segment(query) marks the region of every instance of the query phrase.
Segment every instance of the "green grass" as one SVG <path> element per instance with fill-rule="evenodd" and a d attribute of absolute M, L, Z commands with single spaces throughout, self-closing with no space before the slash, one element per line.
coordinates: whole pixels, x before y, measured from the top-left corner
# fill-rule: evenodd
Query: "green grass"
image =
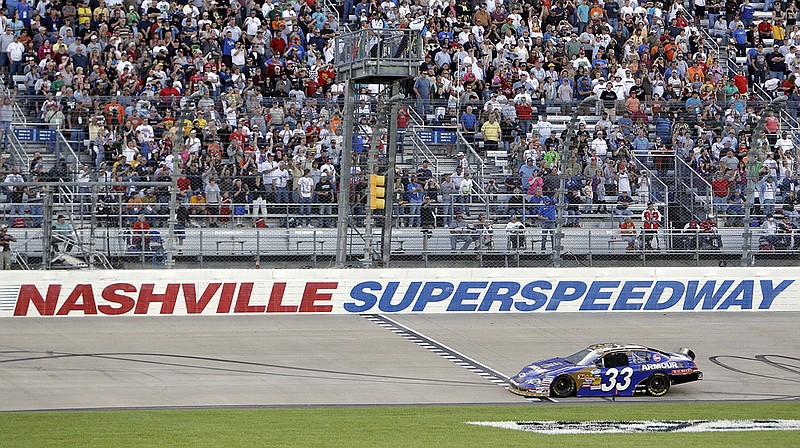
<path fill-rule="evenodd" d="M 800 403 L 785 402 L 781 403 L 761 402 L 757 403 L 659 404 L 622 404 L 567 406 L 562 405 L 386 407 L 135 411 L 10 413 L 0 414 L 0 445 L 4 448 L 25 447 L 258 447 L 532 447 L 596 446 L 613 447 L 677 446 L 694 447 L 800 447 L 800 433 L 796 431 L 739 432 L 733 433 L 576 435 L 555 436 L 467 425 L 466 421 L 536 420 L 729 419 L 800 419 Z"/>

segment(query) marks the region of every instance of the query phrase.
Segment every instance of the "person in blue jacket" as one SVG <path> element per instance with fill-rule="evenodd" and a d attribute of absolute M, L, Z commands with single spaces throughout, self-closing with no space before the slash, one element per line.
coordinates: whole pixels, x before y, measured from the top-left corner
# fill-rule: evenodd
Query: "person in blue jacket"
<path fill-rule="evenodd" d="M 540 206 L 539 208 L 537 217 L 540 223 L 542 229 L 541 240 L 541 249 L 543 252 L 546 248 L 546 241 L 549 234 L 551 242 L 551 248 L 554 248 L 555 244 L 555 237 L 554 230 L 556 226 L 556 208 L 553 199 L 547 196 L 543 198 L 544 205 Z"/>

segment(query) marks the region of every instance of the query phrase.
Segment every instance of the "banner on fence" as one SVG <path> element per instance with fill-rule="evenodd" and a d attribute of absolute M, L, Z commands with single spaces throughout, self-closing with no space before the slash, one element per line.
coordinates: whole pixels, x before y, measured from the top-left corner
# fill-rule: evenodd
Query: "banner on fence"
<path fill-rule="evenodd" d="M 701 271 L 678 268 L 633 268 L 619 272 L 605 269 L 488 269 L 283 270 L 197 270 L 42 272 L 0 273 L 0 317 L 107 315 L 241 315 L 257 313 L 317 313 L 340 314 L 377 313 L 542 313 L 572 312 L 587 313 L 631 312 L 739 312 L 800 311 L 800 284 L 796 283 L 800 269 L 783 268 L 768 277 L 765 270 L 737 268 L 712 268 Z"/>

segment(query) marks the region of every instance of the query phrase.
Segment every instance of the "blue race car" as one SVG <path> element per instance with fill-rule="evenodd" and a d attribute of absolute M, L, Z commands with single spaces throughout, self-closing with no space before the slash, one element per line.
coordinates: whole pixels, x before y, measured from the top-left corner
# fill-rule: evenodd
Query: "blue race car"
<path fill-rule="evenodd" d="M 695 355 L 691 350 L 684 348 L 675 353 L 666 352 L 639 345 L 628 345 L 609 343 L 591 345 L 585 349 L 564 358 L 553 358 L 537 361 L 525 367 L 509 381 L 509 390 L 515 394 L 532 397 L 553 396 L 557 397 L 580 396 L 629 396 L 644 393 L 654 396 L 664 396 L 669 390 L 671 385 L 701 380 L 703 376 L 694 361 Z"/>

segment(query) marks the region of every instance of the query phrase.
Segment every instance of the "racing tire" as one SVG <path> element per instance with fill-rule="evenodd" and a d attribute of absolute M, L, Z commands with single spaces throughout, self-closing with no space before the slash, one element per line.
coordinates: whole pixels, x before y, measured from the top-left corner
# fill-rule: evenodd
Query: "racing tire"
<path fill-rule="evenodd" d="M 568 397 L 574 395 L 576 391 L 576 387 L 575 382 L 573 378 L 567 375 L 563 375 L 556 378 L 551 384 L 551 394 L 557 397 L 562 398 Z"/>
<path fill-rule="evenodd" d="M 659 397 L 664 395 L 668 392 L 670 388 L 671 382 L 669 378 L 666 374 L 658 372 L 649 377 L 646 383 L 646 390 L 648 394 L 655 397 Z"/>

